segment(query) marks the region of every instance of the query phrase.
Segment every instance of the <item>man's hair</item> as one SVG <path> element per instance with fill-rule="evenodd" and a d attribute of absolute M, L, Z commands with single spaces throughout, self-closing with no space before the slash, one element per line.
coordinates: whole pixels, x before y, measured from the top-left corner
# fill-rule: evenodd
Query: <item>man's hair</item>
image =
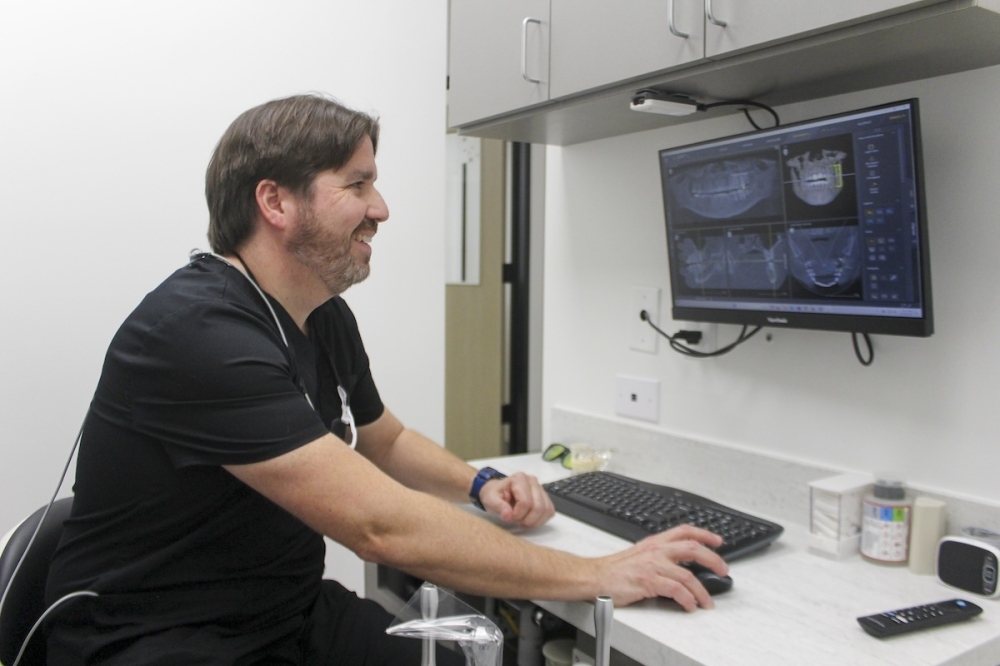
<path fill-rule="evenodd" d="M 307 94 L 271 101 L 244 112 L 230 125 L 216 147 L 206 173 L 206 197 L 210 215 L 208 236 L 213 252 L 224 254 L 234 252 L 250 237 L 257 219 L 256 188 L 260 181 L 270 179 L 299 196 L 310 197 L 312 184 L 317 174 L 330 169 L 339 169 L 347 163 L 366 137 L 370 138 L 373 148 L 377 149 L 379 126 L 377 118 L 348 108 L 329 98 L 316 94 Z"/>

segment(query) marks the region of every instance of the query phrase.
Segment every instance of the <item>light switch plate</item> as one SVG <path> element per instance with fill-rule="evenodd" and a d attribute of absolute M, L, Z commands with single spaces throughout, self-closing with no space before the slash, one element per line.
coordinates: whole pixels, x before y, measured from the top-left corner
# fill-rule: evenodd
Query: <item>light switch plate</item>
<path fill-rule="evenodd" d="M 660 380 L 623 375 L 616 375 L 616 413 L 620 415 L 655 422 L 659 422 L 659 404 Z"/>

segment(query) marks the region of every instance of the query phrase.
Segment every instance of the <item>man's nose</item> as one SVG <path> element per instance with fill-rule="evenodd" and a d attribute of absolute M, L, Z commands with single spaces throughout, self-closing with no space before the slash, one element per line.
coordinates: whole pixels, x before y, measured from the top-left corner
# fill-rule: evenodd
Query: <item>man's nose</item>
<path fill-rule="evenodd" d="M 380 223 L 385 221 L 389 218 L 389 213 L 387 205 L 384 199 L 378 190 L 373 190 L 373 200 L 369 203 L 368 218 Z"/>

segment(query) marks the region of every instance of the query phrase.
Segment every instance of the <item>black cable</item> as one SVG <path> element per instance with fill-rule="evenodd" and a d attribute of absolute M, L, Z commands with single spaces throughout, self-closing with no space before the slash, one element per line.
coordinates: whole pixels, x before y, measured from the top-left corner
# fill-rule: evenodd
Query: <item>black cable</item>
<path fill-rule="evenodd" d="M 864 366 L 869 366 L 873 363 L 874 357 L 874 351 L 871 339 L 868 333 L 861 333 L 868 349 L 868 356 L 866 360 L 862 355 L 858 339 L 859 332 L 852 332 L 852 341 L 855 353 L 860 363 Z"/>
<path fill-rule="evenodd" d="M 699 103 L 697 108 L 703 111 L 720 106 L 734 105 L 739 106 L 751 106 L 765 110 L 771 114 L 774 119 L 774 127 L 780 126 L 780 119 L 777 113 L 773 108 L 761 103 L 749 100 L 731 100 L 729 101 L 722 101 L 705 104 Z M 743 111 L 748 121 L 758 130 L 763 129 L 753 119 L 750 115 L 748 109 L 744 108 Z"/>
<path fill-rule="evenodd" d="M 697 350 L 691 348 L 681 342 L 681 335 L 676 335 L 672 336 L 665 332 L 650 321 L 648 314 L 644 309 L 640 313 L 640 318 L 658 333 L 669 341 L 670 346 L 674 351 L 693 358 L 707 358 L 720 356 L 729 352 L 758 333 L 763 327 L 757 326 L 748 332 L 748 326 L 744 325 L 739 335 L 735 341 L 728 345 L 712 352 L 704 352 Z"/>

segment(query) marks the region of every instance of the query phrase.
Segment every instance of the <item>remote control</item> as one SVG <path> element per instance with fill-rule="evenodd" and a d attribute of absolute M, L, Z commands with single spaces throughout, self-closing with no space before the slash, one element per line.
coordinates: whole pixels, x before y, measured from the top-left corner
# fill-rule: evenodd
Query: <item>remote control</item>
<path fill-rule="evenodd" d="M 982 613 L 982 608 L 968 601 L 960 599 L 954 599 L 946 601 L 912 607 L 856 618 L 866 632 L 878 638 L 884 638 L 969 619 Z"/>

